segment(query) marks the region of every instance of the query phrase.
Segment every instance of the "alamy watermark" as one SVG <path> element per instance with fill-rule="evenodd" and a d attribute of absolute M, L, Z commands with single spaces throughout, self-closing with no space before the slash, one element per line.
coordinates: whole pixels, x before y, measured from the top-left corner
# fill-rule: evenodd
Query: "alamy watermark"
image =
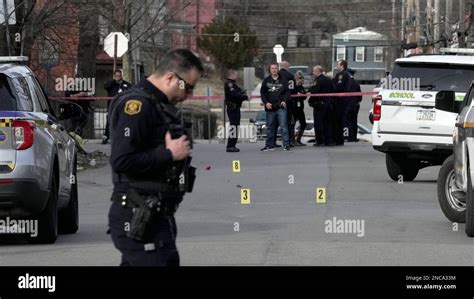
<path fill-rule="evenodd" d="M 220 125 L 217 129 L 217 139 L 223 140 L 226 138 L 238 138 L 241 140 L 247 140 L 250 142 L 257 142 L 257 127 L 254 125 L 239 125 L 241 126 L 229 125 L 227 122 L 226 126 Z"/>
<path fill-rule="evenodd" d="M 381 82 L 380 88 L 384 89 L 393 90 L 417 91 L 419 91 L 421 86 L 421 82 L 419 77 L 417 78 L 399 78 L 395 77 L 395 78 L 390 75 L 388 75 L 388 76 L 382 79 Z"/>
<path fill-rule="evenodd" d="M 56 78 L 55 83 L 55 90 L 59 92 L 63 92 L 67 91 L 72 92 L 86 92 L 90 94 L 95 94 L 96 88 L 96 78 L 72 78 L 65 75 L 62 77 Z"/>
<path fill-rule="evenodd" d="M 334 217 L 331 219 L 325 220 L 325 233 L 330 234 L 355 234 L 359 237 L 365 237 L 365 220 L 360 220 L 338 219 Z"/>
<path fill-rule="evenodd" d="M 6 217 L 6 219 L 0 219 L 0 235 L 28 234 L 32 237 L 38 237 L 38 220 L 33 220 L 11 219 L 10 217 Z"/>

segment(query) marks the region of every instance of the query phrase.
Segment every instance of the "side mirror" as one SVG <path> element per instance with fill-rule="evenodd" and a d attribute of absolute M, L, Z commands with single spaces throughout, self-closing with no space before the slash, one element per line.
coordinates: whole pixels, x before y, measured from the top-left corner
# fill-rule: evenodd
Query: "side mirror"
<path fill-rule="evenodd" d="M 59 119 L 60 121 L 65 120 L 76 118 L 78 118 L 82 115 L 83 111 L 81 107 L 78 105 L 74 103 L 64 103 L 59 105 Z"/>
<path fill-rule="evenodd" d="M 446 111 L 446 112 L 459 113 L 460 103 L 462 102 L 456 102 L 455 99 L 455 92 L 453 91 L 441 91 L 437 93 L 435 103 L 435 108 L 439 110 Z"/>
<path fill-rule="evenodd" d="M 255 123 L 256 122 L 255 119 L 251 118 L 252 119 L 249 119 L 250 124 L 251 123 Z"/>

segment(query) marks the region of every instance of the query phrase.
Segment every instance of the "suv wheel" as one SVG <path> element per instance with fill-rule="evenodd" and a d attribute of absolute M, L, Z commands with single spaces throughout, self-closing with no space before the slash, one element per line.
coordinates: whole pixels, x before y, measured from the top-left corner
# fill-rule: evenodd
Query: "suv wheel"
<path fill-rule="evenodd" d="M 59 213 L 59 233 L 64 234 L 73 234 L 77 232 L 79 227 L 78 206 L 78 186 L 76 168 L 77 170 L 77 156 L 74 161 L 73 167 L 73 184 L 71 184 L 71 190 L 69 202 L 67 207 Z"/>
<path fill-rule="evenodd" d="M 465 223 L 465 217 L 466 204 L 465 199 L 463 199 L 461 195 L 463 194 L 462 190 L 457 187 L 455 183 L 454 162 L 454 158 L 455 157 L 451 156 L 446 159 L 441 168 L 438 176 L 437 185 L 437 190 L 438 200 L 442 211 L 446 218 L 455 223 Z"/>
<path fill-rule="evenodd" d="M 474 237 L 474 203 L 473 201 L 474 199 L 472 187 L 470 171 L 470 167 L 468 165 L 467 170 L 467 188 L 466 205 L 465 220 L 466 224 L 465 229 L 466 235 L 470 237 Z"/>
<path fill-rule="evenodd" d="M 386 154 L 386 167 L 389 175 L 392 180 L 397 181 L 401 179 L 404 181 L 413 181 L 416 177 L 419 171 L 419 165 L 418 161 L 414 160 L 405 159 L 403 156 L 399 156 L 391 154 Z"/>
<path fill-rule="evenodd" d="M 58 201 L 58 188 L 57 179 L 54 173 L 51 180 L 50 195 L 47 203 L 44 209 L 37 218 L 38 224 L 38 235 L 35 237 L 32 236 L 28 238 L 28 241 L 33 244 L 51 244 L 55 242 L 57 238 L 58 232 L 58 211 L 57 207 Z"/>

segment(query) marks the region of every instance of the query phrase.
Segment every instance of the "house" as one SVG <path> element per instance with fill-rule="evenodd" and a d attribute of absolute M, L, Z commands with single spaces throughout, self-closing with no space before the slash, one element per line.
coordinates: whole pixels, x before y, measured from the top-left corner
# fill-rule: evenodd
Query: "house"
<path fill-rule="evenodd" d="M 336 63 L 340 60 L 347 60 L 349 68 L 356 71 L 355 78 L 360 82 L 379 82 L 381 78 L 385 77 L 387 69 L 388 40 L 386 36 L 376 32 L 367 30 L 365 27 L 358 27 L 353 29 L 349 30 L 333 35 L 333 50 L 332 69 L 335 74 L 337 72 Z"/>

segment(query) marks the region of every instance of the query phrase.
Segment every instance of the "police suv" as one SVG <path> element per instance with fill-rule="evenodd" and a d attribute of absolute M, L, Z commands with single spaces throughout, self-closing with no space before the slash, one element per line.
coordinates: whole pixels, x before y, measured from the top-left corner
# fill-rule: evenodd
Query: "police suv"
<path fill-rule="evenodd" d="M 373 100 L 373 117 L 372 142 L 374 149 L 386 154 L 386 167 L 390 178 L 396 181 L 410 181 L 414 180 L 420 169 L 434 165 L 441 165 L 452 153 L 452 134 L 457 114 L 435 108 L 435 98 L 438 91 L 448 90 L 455 92 L 455 101 L 462 101 L 474 75 L 474 56 L 450 55 L 416 55 L 411 57 L 396 59 L 392 73 L 382 82 L 380 92 Z"/>
<path fill-rule="evenodd" d="M 80 107 L 74 104 L 60 104 L 59 109 L 60 114 L 56 114 L 49 102 L 47 97 L 31 70 L 23 64 L 27 57 L 0 57 L 0 219 L 5 218 L 20 219 L 24 221 L 37 221 L 37 230 L 34 236 L 29 237 L 30 243 L 54 243 L 59 233 L 75 233 L 78 229 L 78 198 L 76 172 L 77 152 L 74 140 L 59 121 L 80 116 Z"/>
<path fill-rule="evenodd" d="M 453 137 L 454 147 L 454 154 L 447 159 L 442 166 L 438 178 L 438 199 L 442 210 L 446 217 L 453 222 L 460 223 L 466 223 L 466 234 L 470 237 L 474 237 L 474 214 L 473 189 L 474 165 L 470 163 L 474 160 L 474 104 L 473 100 L 474 96 L 474 80 L 471 85 L 468 92 L 462 102 L 456 101 L 456 97 L 453 91 L 443 91 L 439 93 L 436 98 L 436 109 L 457 115 Z"/>

